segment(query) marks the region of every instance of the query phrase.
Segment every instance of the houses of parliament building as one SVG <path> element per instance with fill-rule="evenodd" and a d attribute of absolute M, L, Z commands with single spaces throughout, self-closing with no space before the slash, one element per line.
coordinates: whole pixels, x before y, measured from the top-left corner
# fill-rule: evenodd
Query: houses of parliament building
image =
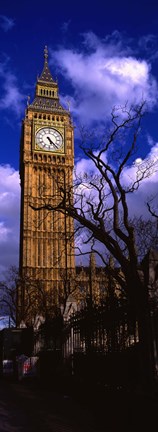
<path fill-rule="evenodd" d="M 84 294 L 90 293 L 96 298 L 106 279 L 103 269 L 96 267 L 94 254 L 91 254 L 89 267 L 76 267 L 74 252 L 74 223 L 72 218 L 65 214 L 57 211 L 50 211 L 43 206 L 38 212 L 33 207 L 40 208 L 42 202 L 48 204 L 51 199 L 54 205 L 58 205 L 59 195 L 58 197 L 59 186 L 73 188 L 74 148 L 74 129 L 69 110 L 63 108 L 60 102 L 58 84 L 54 79 L 50 71 L 48 63 L 48 50 L 45 46 L 44 55 L 44 65 L 42 73 L 37 79 L 35 97 L 32 102 L 28 101 L 24 119 L 22 125 L 20 152 L 21 207 L 20 234 L 20 277 L 25 281 L 19 285 L 18 292 L 19 322 L 22 317 L 22 312 L 28 303 L 25 280 L 35 281 L 41 283 L 45 291 L 50 293 L 53 304 L 59 305 L 64 294 L 65 279 L 71 280 L 69 287 L 70 293 L 78 292 L 78 299 Z"/>

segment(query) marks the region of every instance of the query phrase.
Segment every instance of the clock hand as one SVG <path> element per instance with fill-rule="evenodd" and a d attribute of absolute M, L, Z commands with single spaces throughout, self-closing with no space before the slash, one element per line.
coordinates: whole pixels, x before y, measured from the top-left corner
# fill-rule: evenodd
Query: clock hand
<path fill-rule="evenodd" d="M 48 141 L 49 139 L 50 144 L 52 144 L 58 149 L 57 145 L 53 142 L 49 136 L 47 136 Z"/>
<path fill-rule="evenodd" d="M 50 144 L 54 144 L 50 137 L 48 135 L 47 138 L 49 140 Z"/>

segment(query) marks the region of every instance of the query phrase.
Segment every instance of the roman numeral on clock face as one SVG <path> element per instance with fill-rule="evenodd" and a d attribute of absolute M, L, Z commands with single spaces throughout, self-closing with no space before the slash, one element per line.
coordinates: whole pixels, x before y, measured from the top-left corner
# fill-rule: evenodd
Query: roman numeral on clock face
<path fill-rule="evenodd" d="M 61 134 L 56 130 L 52 128 L 42 128 L 38 130 L 36 134 L 36 144 L 41 148 L 44 150 L 49 151 L 59 151 L 63 144 L 63 139 Z"/>

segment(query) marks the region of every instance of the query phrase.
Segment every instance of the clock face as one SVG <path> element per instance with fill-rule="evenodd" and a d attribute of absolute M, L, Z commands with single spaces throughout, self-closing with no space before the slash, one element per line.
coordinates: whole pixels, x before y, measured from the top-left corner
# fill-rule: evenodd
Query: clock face
<path fill-rule="evenodd" d="M 44 127 L 37 131 L 36 136 L 36 143 L 38 146 L 39 147 L 46 151 L 56 151 L 60 150 L 63 144 L 63 139 L 61 134 L 56 130 L 52 128 L 48 127 Z"/>

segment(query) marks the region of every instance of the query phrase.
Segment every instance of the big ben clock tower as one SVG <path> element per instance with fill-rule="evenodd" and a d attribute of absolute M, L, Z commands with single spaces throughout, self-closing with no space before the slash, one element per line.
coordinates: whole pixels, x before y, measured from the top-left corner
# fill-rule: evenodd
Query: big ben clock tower
<path fill-rule="evenodd" d="M 26 277 L 33 281 L 38 281 L 43 284 L 44 289 L 52 293 L 52 301 L 55 305 L 59 303 L 59 299 L 64 289 L 63 285 L 66 277 L 73 272 L 75 267 L 73 251 L 73 235 L 74 233 L 73 222 L 66 214 L 60 214 L 58 211 L 50 212 L 44 209 L 36 212 L 30 205 L 31 201 L 37 207 L 41 205 L 41 201 L 48 204 L 49 200 L 53 200 L 54 205 L 58 203 L 59 195 L 59 184 L 63 187 L 72 187 L 73 181 L 74 147 L 73 127 L 70 116 L 70 112 L 62 107 L 59 100 L 58 89 L 58 84 L 52 77 L 48 64 L 48 51 L 45 46 L 44 55 L 44 67 L 42 73 L 37 80 L 35 98 L 32 103 L 28 103 L 22 128 L 20 159 L 21 199 L 20 247 L 20 274 L 22 278 Z M 21 310 L 25 308 L 25 303 L 27 300 L 22 286 L 19 298 Z"/>

